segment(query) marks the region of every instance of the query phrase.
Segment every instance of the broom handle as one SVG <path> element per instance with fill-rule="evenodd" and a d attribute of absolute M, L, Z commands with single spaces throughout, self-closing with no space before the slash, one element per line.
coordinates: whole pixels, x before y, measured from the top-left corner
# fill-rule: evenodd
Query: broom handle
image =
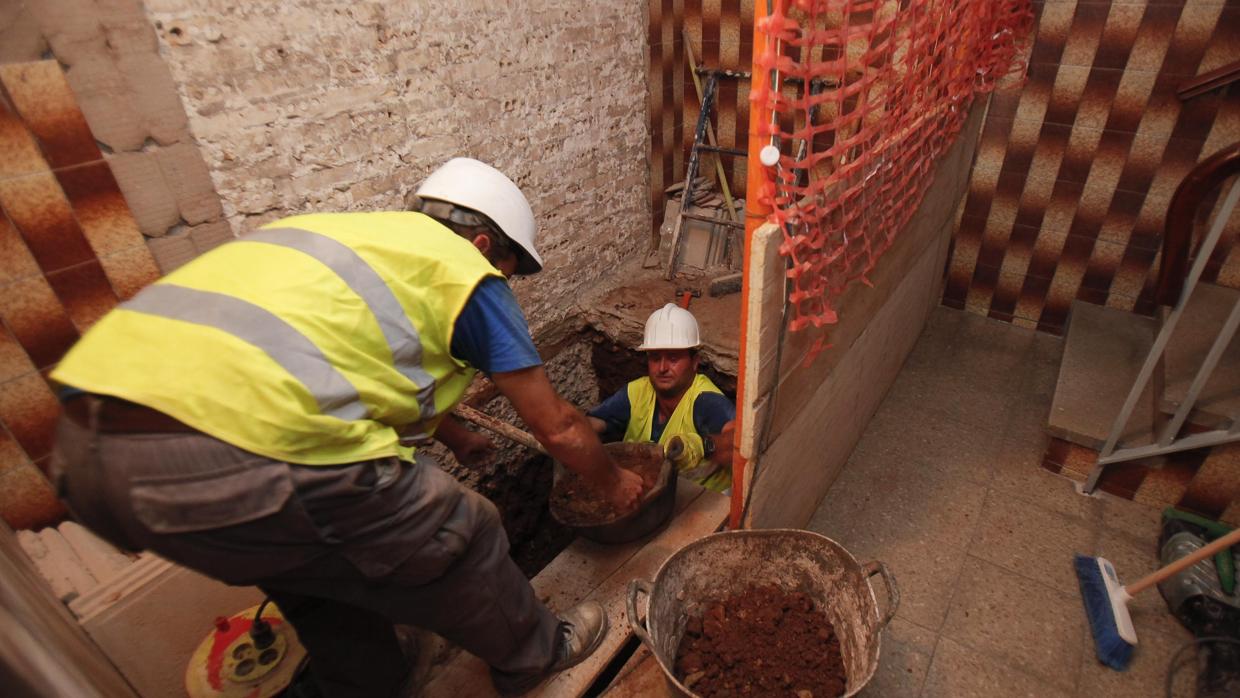
<path fill-rule="evenodd" d="M 463 404 L 458 404 L 454 410 L 457 415 L 475 424 L 507 438 L 529 448 L 546 455 L 547 451 L 533 436 L 528 433 Z"/>
<path fill-rule="evenodd" d="M 1192 553 L 1168 565 L 1125 587 L 1126 593 L 1132 596 L 1172 576 L 1206 558 L 1237 543 L 1240 543 L 1240 528 L 1236 528 L 1226 535 L 1215 540 Z"/>

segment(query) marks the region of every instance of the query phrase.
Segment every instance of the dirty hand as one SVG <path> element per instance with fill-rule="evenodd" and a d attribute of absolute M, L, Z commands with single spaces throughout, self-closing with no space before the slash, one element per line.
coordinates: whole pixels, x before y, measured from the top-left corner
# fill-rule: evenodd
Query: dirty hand
<path fill-rule="evenodd" d="M 452 449 L 454 455 L 461 464 L 472 468 L 484 465 L 494 460 L 495 456 L 495 447 L 489 438 L 477 432 L 466 431 L 467 436 L 463 437 L 461 442 Z"/>
<path fill-rule="evenodd" d="M 608 490 L 606 495 L 608 500 L 617 511 L 626 513 L 636 508 L 644 492 L 647 488 L 640 475 L 629 470 L 617 468 L 616 472 L 617 478 L 612 487 Z"/>

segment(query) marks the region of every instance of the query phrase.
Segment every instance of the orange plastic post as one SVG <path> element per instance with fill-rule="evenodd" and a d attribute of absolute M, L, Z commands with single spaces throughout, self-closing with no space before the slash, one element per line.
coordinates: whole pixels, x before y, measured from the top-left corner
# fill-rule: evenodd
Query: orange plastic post
<path fill-rule="evenodd" d="M 745 391 L 748 325 L 749 321 L 748 300 L 750 289 L 750 268 L 753 263 L 752 242 L 754 233 L 765 221 L 771 210 L 770 206 L 760 200 L 765 179 L 758 153 L 769 141 L 769 135 L 763 135 L 762 128 L 770 122 L 770 110 L 763 98 L 751 102 L 748 139 L 745 226 L 740 318 L 740 339 L 737 406 L 745 404 Z M 730 507 L 729 528 L 738 529 L 743 525 L 742 516 L 745 498 L 745 471 L 747 462 L 740 450 L 740 436 L 745 428 L 742 410 L 738 410 L 733 448 L 733 482 Z M 762 21 L 767 15 L 765 0 L 758 0 L 754 5 L 754 59 L 751 75 L 751 95 L 766 96 L 771 73 L 758 63 L 761 48 L 769 45 L 771 50 L 775 50 L 775 42 L 761 31 Z M 782 1 L 775 4 L 782 7 Z"/>

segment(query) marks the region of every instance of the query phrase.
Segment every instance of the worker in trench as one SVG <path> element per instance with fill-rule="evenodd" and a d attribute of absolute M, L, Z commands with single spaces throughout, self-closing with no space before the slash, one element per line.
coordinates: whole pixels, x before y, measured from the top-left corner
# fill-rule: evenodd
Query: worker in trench
<path fill-rule="evenodd" d="M 546 375 L 506 276 L 540 272 L 534 213 L 520 189 L 501 172 L 476 160 L 456 158 L 434 171 L 415 192 L 409 211 L 302 215 L 279 220 L 197 258 L 147 288 L 102 318 L 66 356 L 51 377 L 63 387 L 55 460 L 62 494 L 80 521 L 126 550 L 146 549 L 234 585 L 257 585 L 276 602 L 310 653 L 310 671 L 325 696 L 386 696 L 409 690 L 410 668 L 392 624 L 414 625 L 438 633 L 486 661 L 500 693 L 519 694 L 594 652 L 607 630 L 602 606 L 588 601 L 557 616 L 541 603 L 512 559 L 495 505 L 459 484 L 414 444 L 435 437 L 468 465 L 492 454 L 491 442 L 449 416 L 478 369 L 487 373 L 548 451 L 623 511 L 635 507 L 643 492 L 641 477 L 614 464 L 583 414 L 559 396 Z"/>
<path fill-rule="evenodd" d="M 651 314 L 645 324 L 643 343 L 637 349 L 645 354 L 648 375 L 632 381 L 587 413 L 593 428 L 608 441 L 655 442 L 668 447 L 678 438 L 683 445 L 675 462 L 680 475 L 716 492 L 729 492 L 731 487 L 731 461 L 735 406 L 711 380 L 698 372 L 700 339 L 698 323 L 690 311 L 669 303 Z"/>

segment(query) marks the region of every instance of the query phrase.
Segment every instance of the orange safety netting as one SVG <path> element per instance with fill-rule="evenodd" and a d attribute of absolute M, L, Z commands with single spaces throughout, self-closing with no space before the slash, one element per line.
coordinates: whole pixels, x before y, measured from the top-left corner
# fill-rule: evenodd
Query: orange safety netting
<path fill-rule="evenodd" d="M 769 220 L 780 225 L 784 238 L 780 253 L 789 258 L 791 331 L 828 326 L 838 321 L 833 303 L 855 279 L 869 285 L 867 275 L 916 211 L 932 179 L 934 160 L 946 151 L 963 124 L 974 95 L 992 90 L 997 80 L 1022 68 L 1019 57 L 1029 35 L 1033 17 L 1030 0 L 853 0 L 799 1 L 775 0 L 769 15 L 758 20 L 757 28 L 767 41 L 755 49 L 754 71 L 775 77 L 751 95 L 753 114 L 772 116 L 756 126 L 770 157 L 778 147 L 778 164 L 765 167 L 751 154 L 751 166 L 763 166 L 764 176 L 758 202 L 772 208 Z M 819 337 L 809 358 L 825 347 L 824 337 Z"/>

